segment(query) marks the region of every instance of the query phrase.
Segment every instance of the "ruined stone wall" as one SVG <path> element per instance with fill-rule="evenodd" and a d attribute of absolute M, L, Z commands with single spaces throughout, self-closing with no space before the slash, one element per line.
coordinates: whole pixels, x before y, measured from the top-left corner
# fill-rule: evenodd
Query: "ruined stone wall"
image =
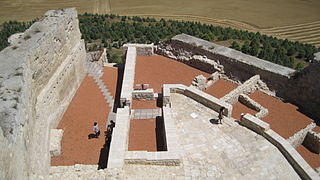
<path fill-rule="evenodd" d="M 314 61 L 307 67 L 300 72 L 296 74 L 292 77 L 284 90 L 283 95 L 286 99 L 288 99 L 295 104 L 299 105 L 299 110 L 309 115 L 320 122 L 320 82 L 319 84 L 320 76 L 320 62 Z"/>
<path fill-rule="evenodd" d="M 1 146 L 0 161 L 0 179 L 38 179 L 47 174 L 50 165 L 49 142 L 49 137 L 50 129 L 56 127 L 86 73 L 85 64 L 85 48 L 81 36 L 78 25 L 77 13 L 75 9 L 63 9 L 65 10 L 49 11 L 37 22 L 22 34 L 15 38 L 10 47 L 7 48 L 0 52 L 1 99 L 0 104 L 2 106 L 0 112 L 1 119 L 0 142 Z M 5 103 L 9 98 L 11 103 Z"/>
<path fill-rule="evenodd" d="M 259 74 L 261 78 L 264 82 L 268 84 L 268 87 L 272 90 L 280 89 L 284 87 L 288 82 L 290 75 L 294 73 L 293 69 L 288 68 L 265 61 L 242 53 L 238 51 L 211 43 L 191 36 L 185 35 L 179 35 L 168 41 L 159 45 L 157 49 L 157 53 L 177 60 L 208 73 L 213 73 L 217 71 L 215 67 L 210 63 L 196 59 L 192 58 L 192 56 L 197 55 L 202 55 L 207 57 L 207 58 L 217 62 L 223 66 L 223 70 L 226 75 L 230 78 L 234 80 L 243 82 L 247 80 L 253 76 Z M 167 55 L 164 49 L 172 53 L 171 57 Z M 186 40 L 183 38 L 189 38 Z M 273 80 L 277 79 L 277 81 Z"/>
<path fill-rule="evenodd" d="M 217 71 L 212 64 L 191 58 L 195 55 L 199 55 L 206 56 L 207 58 L 217 62 L 221 65 L 223 65 L 223 71 L 228 77 L 234 80 L 243 82 L 255 75 L 260 75 L 261 80 L 267 84 L 271 91 L 275 91 L 277 96 L 283 98 L 288 101 L 299 106 L 300 110 L 315 119 L 320 119 L 320 111 L 316 111 L 320 108 L 320 83 L 318 82 L 320 78 L 320 62 L 315 62 L 311 63 L 310 66 L 304 69 L 299 74 L 292 69 L 244 54 L 238 51 L 187 35 L 183 34 L 176 36 L 169 41 L 161 43 L 157 48 L 157 53 L 177 60 L 208 73 L 212 73 Z"/>

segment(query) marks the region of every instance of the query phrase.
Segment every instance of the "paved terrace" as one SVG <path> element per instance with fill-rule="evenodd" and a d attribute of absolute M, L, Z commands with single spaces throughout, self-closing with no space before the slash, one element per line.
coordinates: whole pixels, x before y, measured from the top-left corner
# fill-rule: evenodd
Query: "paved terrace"
<path fill-rule="evenodd" d="M 263 137 L 237 124 L 230 119 L 225 119 L 226 123 L 222 125 L 215 124 L 213 119 L 217 119 L 218 114 L 214 111 L 191 99 L 183 95 L 173 93 L 171 97 L 173 117 L 174 122 L 177 129 L 178 140 L 183 150 L 181 166 L 174 167 L 158 166 L 130 165 L 125 165 L 124 168 L 125 177 L 132 179 L 220 179 L 300 179 L 291 166 L 277 148 L 270 143 Z"/>

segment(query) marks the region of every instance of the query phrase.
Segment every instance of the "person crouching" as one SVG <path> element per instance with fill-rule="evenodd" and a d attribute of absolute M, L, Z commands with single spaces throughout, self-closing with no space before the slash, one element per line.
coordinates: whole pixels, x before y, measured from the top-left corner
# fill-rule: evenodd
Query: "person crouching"
<path fill-rule="evenodd" d="M 93 130 L 95 133 L 95 138 L 98 138 L 100 134 L 100 130 L 98 126 L 98 123 L 96 122 L 94 122 Z"/>

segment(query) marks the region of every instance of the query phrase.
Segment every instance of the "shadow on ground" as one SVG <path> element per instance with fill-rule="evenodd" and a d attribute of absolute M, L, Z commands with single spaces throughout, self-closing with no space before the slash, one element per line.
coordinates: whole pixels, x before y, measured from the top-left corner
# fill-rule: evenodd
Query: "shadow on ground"
<path fill-rule="evenodd" d="M 212 124 L 219 124 L 219 119 L 211 119 L 208 121 Z"/>
<path fill-rule="evenodd" d="M 167 151 L 166 139 L 164 125 L 164 121 L 162 117 L 161 116 L 157 116 L 156 119 L 156 137 L 157 151 Z"/>
<path fill-rule="evenodd" d="M 110 147 L 112 136 L 111 137 L 112 132 L 108 132 L 106 131 L 104 132 L 105 136 L 105 144 L 103 146 L 100 151 L 100 155 L 98 165 L 98 170 L 101 169 L 107 168 L 108 160 L 109 153 Z"/>

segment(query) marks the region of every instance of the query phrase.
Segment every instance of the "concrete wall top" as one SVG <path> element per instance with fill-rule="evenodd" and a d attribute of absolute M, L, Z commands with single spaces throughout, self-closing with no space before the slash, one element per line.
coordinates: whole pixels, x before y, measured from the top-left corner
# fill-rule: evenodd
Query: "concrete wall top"
<path fill-rule="evenodd" d="M 117 123 L 113 131 L 113 134 L 109 152 L 108 164 L 108 168 L 122 168 L 124 164 L 125 153 L 127 150 L 128 145 L 129 125 L 130 121 L 129 112 L 130 111 L 128 106 L 123 107 L 125 108 L 118 108 L 116 118 L 116 123 Z"/>
<path fill-rule="evenodd" d="M 121 95 L 121 99 L 125 99 L 131 101 L 133 88 L 134 82 L 135 71 L 136 55 L 136 48 L 134 47 L 129 46 L 127 51 L 125 67 L 124 72 L 123 82 L 122 86 Z"/>
<path fill-rule="evenodd" d="M 153 42 L 152 44 L 144 44 L 132 43 L 128 43 L 123 45 L 125 47 L 134 47 L 138 48 L 147 47 L 153 48 L 154 46 Z"/>
<path fill-rule="evenodd" d="M 194 44 L 199 47 L 201 47 L 205 50 L 209 51 L 213 53 L 225 56 L 249 65 L 252 65 L 263 70 L 289 77 L 295 72 L 295 70 L 290 68 L 286 67 L 276 64 L 257 58 L 256 57 L 244 54 L 242 52 L 229 48 L 209 42 L 205 40 L 201 39 L 185 34 L 181 34 L 173 37 L 172 40 L 174 40 L 182 42 L 189 44 Z"/>

